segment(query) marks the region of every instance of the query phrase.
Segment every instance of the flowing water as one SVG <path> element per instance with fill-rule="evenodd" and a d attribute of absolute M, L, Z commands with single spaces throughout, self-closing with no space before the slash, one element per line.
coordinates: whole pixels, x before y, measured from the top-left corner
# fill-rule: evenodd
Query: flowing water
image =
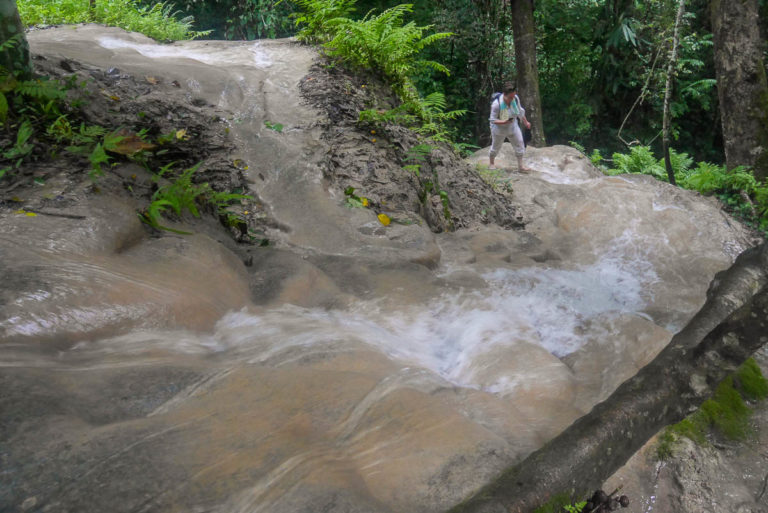
<path fill-rule="evenodd" d="M 491 229 L 435 237 L 420 227 L 393 227 L 391 238 L 364 238 L 359 227 L 371 224 L 370 213 L 343 209 L 324 187 L 319 170 L 310 164 L 323 150 L 307 109 L 295 110 L 296 86 L 314 57 L 310 51 L 284 42 L 237 44 L 199 42 L 164 46 L 110 29 L 87 27 L 39 34 L 31 40 L 36 51 L 59 52 L 101 66 L 116 62 L 126 71 L 184 78 L 190 92 L 233 112 L 233 130 L 244 158 L 267 177 L 259 193 L 286 227 L 278 246 L 305 257 L 272 300 L 254 303 L 248 289 L 249 274 L 236 258 L 205 236 L 145 239 L 124 249 L 122 241 L 142 238 L 130 205 L 117 217 L 114 205 L 90 207 L 95 219 L 109 218 L 81 224 L 59 219 L 42 228 L 27 218 L 6 218 L 1 236 L 7 283 L 13 283 L 0 325 L 0 375 L 14 414 L 2 432 L 13 440 L 0 448 L 8 468 L 0 476 L 11 491 L 0 495 L 0 506 L 15 508 L 21 503 L 80 511 L 441 511 L 559 432 L 647 362 L 698 308 L 713 272 L 728 266 L 740 239 L 711 204 L 699 205 L 712 219 L 704 237 L 697 236 L 694 214 L 654 188 L 587 175 L 570 177 L 556 158 L 540 156 L 541 173 L 516 187 L 544 188 L 556 221 L 533 221 L 542 251 L 560 253 L 561 258 L 539 258 L 519 251 L 521 234 Z M 644 222 L 622 197 L 626 191 L 652 206 Z M 283 138 L 262 129 L 263 119 L 276 119 L 291 127 Z M 342 274 L 320 264 L 316 254 L 345 259 Z M 436 259 L 441 258 L 436 270 L 410 263 Z"/>

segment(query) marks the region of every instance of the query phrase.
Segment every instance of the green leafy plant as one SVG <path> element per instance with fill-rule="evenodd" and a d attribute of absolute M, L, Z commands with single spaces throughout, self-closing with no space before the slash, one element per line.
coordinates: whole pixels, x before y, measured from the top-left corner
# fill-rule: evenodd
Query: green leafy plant
<path fill-rule="evenodd" d="M 681 180 L 680 185 L 685 188 L 695 190 L 703 194 L 710 194 L 723 188 L 726 176 L 725 169 L 721 166 L 705 162 L 700 162 L 697 167 Z"/>
<path fill-rule="evenodd" d="M 297 15 L 297 23 L 304 26 L 298 37 L 304 40 L 315 42 L 323 42 L 328 54 L 356 67 L 373 70 L 381 75 L 391 86 L 402 102 L 400 106 L 388 110 L 370 109 L 360 112 L 359 121 L 366 123 L 396 123 L 412 127 L 418 132 L 439 141 L 450 142 L 449 132 L 446 127 L 447 122 L 455 120 L 466 113 L 466 109 L 447 110 L 447 102 L 444 93 L 434 92 L 425 96 L 419 93 L 413 81 L 414 76 L 433 70 L 449 76 L 449 68 L 436 61 L 419 57 L 424 50 L 439 41 L 453 35 L 448 32 L 427 33 L 432 29 L 432 25 L 421 26 L 413 21 L 406 22 L 406 16 L 413 12 L 413 4 L 401 4 L 385 10 L 379 14 L 370 11 L 361 19 L 357 20 L 346 17 L 354 10 L 355 0 L 298 0 L 305 13 Z"/>
<path fill-rule="evenodd" d="M 636 174 L 649 174 L 659 179 L 663 180 L 666 175 L 665 167 L 656 159 L 649 146 L 633 146 L 630 150 L 630 154 L 619 153 L 615 153 L 611 156 L 615 167 L 607 172 L 611 175 L 633 173 Z"/>
<path fill-rule="evenodd" d="M 427 144 L 420 144 L 412 147 L 407 150 L 404 160 L 407 164 L 403 166 L 403 169 L 413 173 L 418 177 L 420 176 L 420 171 L 421 167 L 426 161 L 428 157 L 435 148 L 434 146 Z"/>
<path fill-rule="evenodd" d="M 333 39 L 336 30 L 337 20 L 346 18 L 353 13 L 356 0 L 296 0 L 303 12 L 294 14 L 296 26 L 304 26 L 297 34 L 297 39 L 310 43 L 322 43 Z"/>
<path fill-rule="evenodd" d="M 402 97 L 408 97 L 413 87 L 410 78 L 419 69 L 428 68 L 448 74 L 448 69 L 443 65 L 434 61 L 416 58 L 418 54 L 426 47 L 440 40 L 451 36 L 450 32 L 424 35 L 432 26 L 419 26 L 413 21 L 405 23 L 405 15 L 413 11 L 413 4 L 402 4 L 388 9 L 375 16 L 371 11 L 361 20 L 338 18 L 333 21 L 334 38 L 325 45 L 331 55 L 339 56 L 354 65 L 369 69 L 380 71 Z"/>
<path fill-rule="evenodd" d="M 571 499 L 571 495 L 564 493 L 556 495 L 544 504 L 535 509 L 533 513 L 582 513 L 587 503 L 586 501 L 574 503 Z"/>
<path fill-rule="evenodd" d="M 239 0 L 231 2 L 225 21 L 224 38 L 230 40 L 251 40 L 259 38 L 271 38 L 282 37 L 289 33 L 291 26 L 290 20 L 291 10 L 290 2 L 283 0 Z"/>
<path fill-rule="evenodd" d="M 3 152 L 3 157 L 9 160 L 15 161 L 15 167 L 19 168 L 25 157 L 26 157 L 31 153 L 35 145 L 28 143 L 34 131 L 31 122 L 28 120 L 24 120 L 21 124 L 16 135 L 16 143 L 8 150 Z"/>
<path fill-rule="evenodd" d="M 72 24 L 93 22 L 100 23 L 142 33 L 157 40 L 177 40 L 192 39 L 207 35 L 211 31 L 195 31 L 192 27 L 194 19 L 189 16 L 178 18 L 172 3 L 162 2 L 149 6 L 141 6 L 136 0 L 96 0 L 93 10 L 88 0 L 18 0 L 17 5 L 23 22 L 28 25 Z"/>
<path fill-rule="evenodd" d="M 447 191 L 443 190 L 439 190 L 439 194 L 443 208 L 443 214 L 445 219 L 450 222 L 451 227 L 453 226 L 451 210 L 450 209 L 450 203 Z"/>
<path fill-rule="evenodd" d="M 227 219 L 236 214 L 228 211 L 228 207 L 235 201 L 246 199 L 251 200 L 252 196 L 228 192 L 214 191 L 208 183 L 196 184 L 193 179 L 201 164 L 198 164 L 183 171 L 174 178 L 164 185 L 159 187 L 152 197 L 151 203 L 142 211 L 138 215 L 141 220 L 154 228 L 181 234 L 188 234 L 188 233 L 162 225 L 162 217 L 171 212 L 178 216 L 188 212 L 195 217 L 200 217 L 198 204 L 207 205 L 213 208 L 217 214 Z M 158 182 L 173 172 L 174 163 L 170 163 L 160 169 L 153 179 Z"/>
<path fill-rule="evenodd" d="M 355 193 L 355 189 L 351 186 L 346 188 L 344 192 L 346 199 L 345 203 L 347 207 L 352 208 L 366 208 L 370 205 L 370 201 L 367 198 L 358 196 Z"/>
<path fill-rule="evenodd" d="M 282 133 L 283 129 L 284 129 L 284 125 L 280 123 L 274 123 L 266 119 L 264 123 L 266 127 L 267 128 L 278 133 Z"/>
<path fill-rule="evenodd" d="M 447 106 L 445 97 L 442 93 L 434 92 L 425 97 L 420 97 L 405 104 L 422 122 L 421 126 L 415 128 L 415 132 L 428 136 L 436 141 L 450 142 L 450 138 L 446 126 L 447 121 L 455 120 L 465 114 L 466 110 L 460 110 L 446 111 Z"/>
<path fill-rule="evenodd" d="M 569 141 L 569 145 L 577 150 L 582 153 L 586 155 L 587 151 L 585 147 L 579 143 L 575 141 Z"/>

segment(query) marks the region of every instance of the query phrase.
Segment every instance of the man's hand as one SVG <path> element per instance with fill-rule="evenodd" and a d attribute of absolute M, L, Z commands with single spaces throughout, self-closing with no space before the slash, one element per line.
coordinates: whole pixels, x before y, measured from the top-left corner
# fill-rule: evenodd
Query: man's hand
<path fill-rule="evenodd" d="M 525 120 L 525 124 L 526 128 L 530 130 L 531 129 L 531 125 L 529 121 Z"/>

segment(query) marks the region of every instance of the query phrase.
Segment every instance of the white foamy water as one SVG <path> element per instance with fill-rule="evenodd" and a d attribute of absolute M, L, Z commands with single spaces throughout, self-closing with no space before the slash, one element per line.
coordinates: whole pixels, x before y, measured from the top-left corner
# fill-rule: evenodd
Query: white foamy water
<path fill-rule="evenodd" d="M 231 64 L 248 65 L 258 68 L 264 68 L 272 65 L 272 59 L 260 46 L 259 42 L 243 44 L 242 48 L 245 52 L 245 60 L 241 51 L 235 51 L 223 52 L 216 47 L 206 48 L 203 43 L 187 43 L 183 46 L 138 43 L 115 37 L 99 37 L 98 44 L 104 48 L 111 49 L 131 48 L 146 57 L 155 58 L 170 58 L 174 59 L 185 58 L 195 60 L 205 64 L 221 66 Z M 197 48 L 191 46 L 197 44 Z"/>
<path fill-rule="evenodd" d="M 571 270 L 545 268 L 497 269 L 482 276 L 489 285 L 486 289 L 446 294 L 423 305 L 408 304 L 398 309 L 385 308 L 376 302 L 361 302 L 349 311 L 309 309 L 288 305 L 258 313 L 245 310 L 228 314 L 218 322 L 213 334 L 207 336 L 185 333 L 167 333 L 139 332 L 106 341 L 99 347 L 106 352 L 141 353 L 147 348 L 200 354 L 222 354 L 244 362 L 278 365 L 315 353 L 327 353 L 354 347 L 371 346 L 408 366 L 415 365 L 429 370 L 454 384 L 473 387 L 479 386 L 477 368 L 472 367 L 477 358 L 499 348 L 513 348 L 521 341 L 539 346 L 559 358 L 582 347 L 591 321 L 629 314 L 639 315 L 648 302 L 644 292 L 647 284 L 655 279 L 654 271 L 638 262 L 606 257 L 594 264 Z M 499 392 L 503 379 L 494 385 L 485 384 L 484 388 Z M 83 345 L 86 351 L 100 350 L 90 345 Z"/>

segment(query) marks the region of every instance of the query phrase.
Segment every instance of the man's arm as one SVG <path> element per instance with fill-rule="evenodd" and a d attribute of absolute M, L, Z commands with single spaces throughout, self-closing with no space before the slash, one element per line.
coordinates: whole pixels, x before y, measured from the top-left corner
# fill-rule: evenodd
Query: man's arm
<path fill-rule="evenodd" d="M 523 108 L 519 98 L 520 97 L 516 95 L 516 97 L 521 114 L 521 118 L 523 122 L 525 127 L 530 130 L 531 129 L 531 125 L 529 121 L 527 119 L 525 115 L 525 109 Z"/>

